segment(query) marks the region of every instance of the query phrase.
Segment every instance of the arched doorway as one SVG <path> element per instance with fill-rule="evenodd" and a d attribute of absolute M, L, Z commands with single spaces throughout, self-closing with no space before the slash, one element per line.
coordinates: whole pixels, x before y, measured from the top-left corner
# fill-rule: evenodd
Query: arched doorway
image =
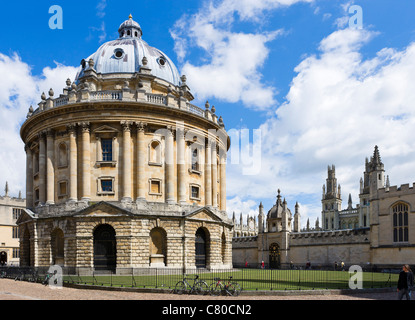
<path fill-rule="evenodd" d="M 7 252 L 3 251 L 1 252 L 0 253 L 0 266 L 3 266 L 7 264 Z"/>
<path fill-rule="evenodd" d="M 195 246 L 195 264 L 197 268 L 206 268 L 207 262 L 207 237 L 205 231 L 201 228 L 199 228 L 196 233 Z"/>
<path fill-rule="evenodd" d="M 30 237 L 30 233 L 28 227 L 26 226 L 24 231 L 22 245 L 21 243 L 20 249 L 21 247 L 20 258 L 20 265 L 23 266 L 32 266 L 33 264 L 31 252 L 32 249 Z"/>
<path fill-rule="evenodd" d="M 279 269 L 280 267 L 280 252 L 278 244 L 274 243 L 272 243 L 269 248 L 269 265 L 270 269 Z"/>
<path fill-rule="evenodd" d="M 53 264 L 63 266 L 64 264 L 64 234 L 62 230 L 60 229 L 55 229 L 51 234 L 51 240 L 52 258 Z"/>
<path fill-rule="evenodd" d="M 94 232 L 93 236 L 94 254 L 94 264 L 95 270 L 108 270 L 115 271 L 116 267 L 116 244 L 115 231 L 113 227 L 107 224 L 104 224 L 97 227 Z"/>

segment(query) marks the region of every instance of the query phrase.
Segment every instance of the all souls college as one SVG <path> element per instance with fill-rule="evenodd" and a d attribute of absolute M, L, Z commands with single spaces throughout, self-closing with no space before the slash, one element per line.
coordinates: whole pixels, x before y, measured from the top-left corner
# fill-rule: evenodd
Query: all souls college
<path fill-rule="evenodd" d="M 246 224 L 226 215 L 226 155 L 230 143 L 223 120 L 209 103 L 201 108 L 192 104 L 193 97 L 185 76 L 180 76 L 174 64 L 162 51 L 147 44 L 142 38 L 142 28 L 130 17 L 118 27 L 119 38 L 105 43 L 96 52 L 82 60 L 76 79 L 68 81 L 58 97 L 52 89 L 42 96 L 37 108 L 31 107 L 21 128 L 21 137 L 25 144 L 26 157 L 26 206 L 19 218 L 20 266 L 49 266 L 54 263 L 67 267 L 76 267 L 88 272 L 99 269 L 121 272 L 126 268 L 230 268 L 234 265 L 263 263 L 276 268 L 285 268 L 292 264 L 304 264 L 308 261 L 323 265 L 343 260 L 346 264 L 399 265 L 404 263 L 415 264 L 415 187 L 409 185 L 389 186 L 377 146 L 367 160 L 360 185 L 359 204 L 354 207 L 350 198 L 347 209 L 342 210 L 341 190 L 337 182 L 334 165 L 329 167 L 327 180 L 323 188 L 321 225 L 311 230 L 300 231 L 300 207 L 296 203 L 293 213 L 279 191 L 274 206 L 266 213 L 260 203 L 258 220 L 250 218 Z"/>

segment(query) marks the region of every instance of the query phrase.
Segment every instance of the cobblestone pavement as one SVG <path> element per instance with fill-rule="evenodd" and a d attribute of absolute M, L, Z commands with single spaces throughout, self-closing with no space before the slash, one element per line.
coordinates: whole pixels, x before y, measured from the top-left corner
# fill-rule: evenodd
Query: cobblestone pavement
<path fill-rule="evenodd" d="M 307 294 L 299 295 L 291 295 L 287 296 L 275 295 L 258 295 L 254 296 L 242 295 L 238 297 L 218 297 L 190 295 L 180 295 L 161 293 L 148 293 L 85 289 L 71 288 L 65 287 L 57 289 L 53 289 L 38 283 L 33 283 L 20 281 L 16 281 L 9 279 L 0 279 L 0 300 L 397 300 L 397 292 L 380 292 L 349 294 L 327 294 L 311 295 Z"/>

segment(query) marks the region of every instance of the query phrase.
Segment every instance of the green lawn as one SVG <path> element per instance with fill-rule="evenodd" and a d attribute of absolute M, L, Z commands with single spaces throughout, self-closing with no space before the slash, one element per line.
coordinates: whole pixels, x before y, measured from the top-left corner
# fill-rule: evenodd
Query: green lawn
<path fill-rule="evenodd" d="M 206 281 L 208 285 L 213 282 L 216 277 L 226 280 L 232 275 L 233 281 L 238 282 L 244 290 L 305 290 L 328 289 L 349 289 L 350 272 L 343 271 L 303 270 L 272 270 L 242 269 L 238 270 L 221 272 L 202 272 L 198 273 L 200 278 Z M 114 275 L 76 276 L 65 276 L 64 280 L 69 282 L 107 286 L 122 287 L 157 288 L 169 288 L 173 289 L 176 283 L 184 278 L 177 270 L 173 271 L 164 270 L 160 272 L 153 270 L 154 274 L 148 275 Z M 372 288 L 391 287 L 396 286 L 398 278 L 398 274 L 363 272 L 363 288 Z M 188 280 L 192 285 L 195 274 L 188 274 Z M 157 276 L 154 272 L 158 272 Z"/>

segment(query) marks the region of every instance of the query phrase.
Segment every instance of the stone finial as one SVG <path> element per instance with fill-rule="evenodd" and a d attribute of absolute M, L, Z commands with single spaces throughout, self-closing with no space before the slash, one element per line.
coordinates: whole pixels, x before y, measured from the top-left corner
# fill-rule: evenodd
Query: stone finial
<path fill-rule="evenodd" d="M 5 192 L 5 195 L 7 198 L 9 190 L 8 183 L 6 180 L 5 189 L 4 188 Z"/>
<path fill-rule="evenodd" d="M 211 109 L 211 111 L 214 115 L 216 110 L 214 104 Z"/>
<path fill-rule="evenodd" d="M 144 56 L 142 60 L 142 62 L 143 66 L 147 66 L 148 62 L 148 61 L 147 57 Z"/>
<path fill-rule="evenodd" d="M 27 119 L 28 118 L 33 115 L 34 110 L 32 106 L 32 104 L 29 108 L 27 115 Z"/>
<path fill-rule="evenodd" d="M 210 107 L 210 105 L 208 101 L 206 101 L 205 106 L 205 107 L 207 111 Z"/>
<path fill-rule="evenodd" d="M 43 101 L 46 100 L 46 96 L 44 92 L 42 92 L 41 97 L 42 102 Z"/>
<path fill-rule="evenodd" d="M 72 90 L 76 90 L 77 86 L 75 82 L 73 82 L 71 86 Z"/>
<path fill-rule="evenodd" d="M 68 87 L 72 86 L 71 85 L 71 80 L 68 78 L 66 81 L 67 88 Z"/>
<path fill-rule="evenodd" d="M 186 84 L 186 81 L 187 79 L 185 75 L 182 75 L 181 78 L 180 78 L 183 84 Z"/>
<path fill-rule="evenodd" d="M 219 125 L 222 127 L 224 127 L 224 124 L 222 116 L 220 116 L 218 120 Z"/>
<path fill-rule="evenodd" d="M 49 92 L 48 92 L 50 97 L 52 98 L 54 96 L 54 92 L 52 88 L 50 88 Z"/>
<path fill-rule="evenodd" d="M 88 62 L 90 68 L 92 69 L 94 67 L 95 63 L 93 59 L 91 57 Z"/>

